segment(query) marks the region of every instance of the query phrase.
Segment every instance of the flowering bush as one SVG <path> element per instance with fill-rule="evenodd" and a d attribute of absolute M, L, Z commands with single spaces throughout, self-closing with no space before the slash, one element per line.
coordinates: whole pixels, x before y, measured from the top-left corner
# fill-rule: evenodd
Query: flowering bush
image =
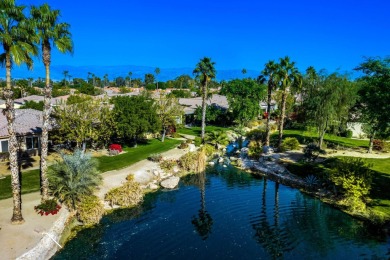
<path fill-rule="evenodd" d="M 42 216 L 45 215 L 47 215 L 46 216 L 50 214 L 53 215 L 57 214 L 58 212 L 61 208 L 61 206 L 56 203 L 58 202 L 54 199 L 49 199 L 51 200 L 48 200 L 43 203 L 39 204 L 39 205 L 34 207 L 35 211 Z"/>
<path fill-rule="evenodd" d="M 119 152 L 119 153 L 123 151 L 121 145 L 119 144 L 112 144 L 109 146 L 109 150 L 115 150 Z"/>

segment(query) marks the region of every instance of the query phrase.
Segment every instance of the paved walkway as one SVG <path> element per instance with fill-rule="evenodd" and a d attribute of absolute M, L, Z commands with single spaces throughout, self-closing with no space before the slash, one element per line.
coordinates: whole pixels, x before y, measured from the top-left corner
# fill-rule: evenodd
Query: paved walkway
<path fill-rule="evenodd" d="M 35 212 L 34 207 L 40 203 L 40 196 L 39 192 L 36 192 L 28 194 L 22 195 L 22 213 L 26 223 L 19 225 L 12 225 L 10 222 L 13 207 L 12 198 L 3 200 L 0 200 L 0 246 L 1 250 L 0 259 L 5 260 L 14 259 L 33 248 L 39 242 L 43 235 L 42 232 L 48 231 L 59 217 L 59 215 L 40 216 Z M 153 169 L 158 169 L 158 163 L 152 162 L 148 160 L 142 160 L 128 167 L 118 170 L 111 171 L 103 173 L 103 183 L 100 189 L 96 194 L 103 199 L 106 192 L 112 188 L 120 186 L 125 180 L 127 175 L 131 173 L 135 174 L 135 180 L 143 184 L 150 182 L 153 178 Z M 175 148 L 166 152 L 162 153 L 164 159 L 177 159 L 187 152 L 187 150 L 179 149 Z"/>

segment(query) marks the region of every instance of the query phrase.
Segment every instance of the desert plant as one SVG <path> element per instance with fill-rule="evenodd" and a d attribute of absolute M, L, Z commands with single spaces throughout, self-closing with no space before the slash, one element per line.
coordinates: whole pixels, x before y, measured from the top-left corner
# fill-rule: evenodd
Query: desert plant
<path fill-rule="evenodd" d="M 134 175 L 129 175 L 127 179 L 128 179 L 123 186 L 116 188 L 112 189 L 107 193 L 106 194 L 104 200 L 109 202 L 110 206 L 119 205 L 117 206 L 125 207 L 129 207 L 134 206 L 141 202 L 143 199 L 144 194 L 141 187 L 140 187 L 139 183 L 138 183 L 134 181 L 134 177 L 129 177 Z"/>
<path fill-rule="evenodd" d="M 149 160 L 153 162 L 161 162 L 163 160 L 163 156 L 161 154 L 157 153 L 156 154 L 152 154 L 148 157 L 148 161 Z"/>
<path fill-rule="evenodd" d="M 206 155 L 205 148 L 195 152 L 190 152 L 182 156 L 179 160 L 179 164 L 181 168 L 185 171 L 190 172 L 194 172 L 196 173 L 204 171 L 206 166 Z"/>
<path fill-rule="evenodd" d="M 175 166 L 177 165 L 177 161 L 175 160 L 164 160 L 160 162 L 160 168 L 165 171 L 168 172 L 172 171 Z"/>
<path fill-rule="evenodd" d="M 304 154 L 304 159 L 310 162 L 313 162 L 318 158 L 320 154 L 326 154 L 325 150 L 321 149 L 317 144 L 313 143 L 309 143 L 303 150 Z"/>
<path fill-rule="evenodd" d="M 216 153 L 217 150 L 215 146 L 210 144 L 208 144 L 204 145 L 204 148 L 203 148 L 207 157 L 209 157 L 213 155 L 215 153 Z"/>
<path fill-rule="evenodd" d="M 91 225 L 99 223 L 100 220 L 104 214 L 104 207 L 102 203 L 98 197 L 94 195 L 90 195 L 92 196 L 86 196 L 81 198 L 79 203 L 77 205 L 77 213 L 78 219 L 86 225 Z"/>
<path fill-rule="evenodd" d="M 62 202 L 66 204 L 70 210 L 76 210 L 76 204 L 82 196 L 92 195 L 95 190 L 96 190 L 102 179 L 97 170 L 97 164 L 96 160 L 92 159 L 91 155 L 82 151 L 83 150 L 76 149 L 73 154 L 65 154 L 60 152 L 61 161 L 57 161 L 49 170 L 48 174 L 51 193 Z"/>
<path fill-rule="evenodd" d="M 306 178 L 304 180 L 306 184 L 309 188 L 313 188 L 317 185 L 318 185 L 319 180 L 318 179 L 317 177 L 311 174 L 311 175 L 306 176 Z"/>
<path fill-rule="evenodd" d="M 281 147 L 281 151 L 295 150 L 299 149 L 299 142 L 296 138 L 288 137 L 282 141 Z"/>

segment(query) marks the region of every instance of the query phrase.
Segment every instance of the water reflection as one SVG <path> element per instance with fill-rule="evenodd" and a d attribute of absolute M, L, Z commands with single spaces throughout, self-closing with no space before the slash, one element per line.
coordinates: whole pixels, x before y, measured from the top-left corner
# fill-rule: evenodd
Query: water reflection
<path fill-rule="evenodd" d="M 201 199 L 201 204 L 200 208 L 198 212 L 198 216 L 193 216 L 191 222 L 194 226 L 197 232 L 202 239 L 202 240 L 206 240 L 211 232 L 212 227 L 213 223 L 213 220 L 211 216 L 206 210 L 205 186 L 206 180 L 206 173 L 204 172 L 200 172 L 202 173 L 195 174 L 193 178 L 194 182 L 195 185 L 200 189 Z"/>

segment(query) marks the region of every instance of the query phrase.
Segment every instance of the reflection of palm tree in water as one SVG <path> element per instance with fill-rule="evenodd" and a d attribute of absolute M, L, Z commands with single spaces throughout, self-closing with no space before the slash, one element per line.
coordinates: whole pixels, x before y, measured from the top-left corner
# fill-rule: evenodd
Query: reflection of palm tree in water
<path fill-rule="evenodd" d="M 198 234 L 201 236 L 202 240 L 206 240 L 211 232 L 213 221 L 210 214 L 206 211 L 205 198 L 205 189 L 206 175 L 204 171 L 202 172 L 197 174 L 197 186 L 200 188 L 201 192 L 201 208 L 198 212 L 198 216 L 193 216 L 191 223 L 195 226 L 195 228 Z"/>
<path fill-rule="evenodd" d="M 255 231 L 255 238 L 258 243 L 262 245 L 265 250 L 270 254 L 273 259 L 282 257 L 284 251 L 287 251 L 286 244 L 287 241 L 284 241 L 281 228 L 279 226 L 279 183 L 275 183 L 275 195 L 273 221 L 274 219 L 274 225 L 270 224 L 267 217 L 266 197 L 267 183 L 267 179 L 264 179 L 263 186 L 262 203 L 260 219 L 258 223 L 252 224 Z"/>

